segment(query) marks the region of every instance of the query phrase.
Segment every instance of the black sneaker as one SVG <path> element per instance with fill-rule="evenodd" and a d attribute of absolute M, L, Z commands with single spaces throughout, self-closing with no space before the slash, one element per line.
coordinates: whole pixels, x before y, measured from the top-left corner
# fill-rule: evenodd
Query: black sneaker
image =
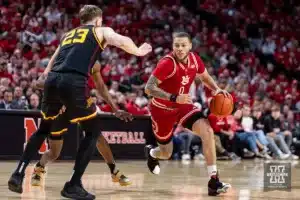
<path fill-rule="evenodd" d="M 226 193 L 227 191 L 231 186 L 231 185 L 227 183 L 223 183 L 219 181 L 218 172 L 217 175 L 211 177 L 210 181 L 208 183 L 208 195 L 211 196 L 216 196 L 220 194 L 221 193 Z"/>
<path fill-rule="evenodd" d="M 11 192 L 21 193 L 23 192 L 22 183 L 23 185 L 24 174 L 17 173 L 13 173 L 8 182 L 8 186 L 9 190 L 13 191 Z"/>
<path fill-rule="evenodd" d="M 146 146 L 145 147 L 145 153 L 147 160 L 147 165 L 151 173 L 158 175 L 160 172 L 160 165 L 158 159 L 154 158 L 150 155 L 150 151 L 153 147 L 152 145 L 148 145 Z"/>
<path fill-rule="evenodd" d="M 95 195 L 93 195 L 89 193 L 83 188 L 82 184 L 75 185 L 71 185 L 70 182 L 66 182 L 62 191 L 61 190 L 61 195 L 64 197 L 74 199 L 83 200 L 94 200 L 96 198 Z"/>

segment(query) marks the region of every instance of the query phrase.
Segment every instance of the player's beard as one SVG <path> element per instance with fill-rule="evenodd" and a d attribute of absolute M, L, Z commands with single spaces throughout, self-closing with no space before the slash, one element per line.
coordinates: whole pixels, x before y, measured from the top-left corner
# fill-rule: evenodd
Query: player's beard
<path fill-rule="evenodd" d="M 183 58 L 179 58 L 175 52 L 174 54 L 175 56 L 177 61 L 185 64 L 185 62 L 189 54 L 189 52 L 187 53 L 186 54 Z"/>

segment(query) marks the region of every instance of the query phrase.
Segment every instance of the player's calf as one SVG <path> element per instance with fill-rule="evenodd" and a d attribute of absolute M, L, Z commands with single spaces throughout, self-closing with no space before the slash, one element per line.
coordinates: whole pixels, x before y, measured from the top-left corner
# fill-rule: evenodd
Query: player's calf
<path fill-rule="evenodd" d="M 210 179 L 208 183 L 208 195 L 213 196 L 215 196 L 221 193 L 225 193 L 231 186 L 230 184 L 224 183 L 219 180 L 216 163 L 216 151 L 214 133 L 207 119 L 198 119 L 193 123 L 192 127 L 192 131 L 196 134 L 201 137 L 203 145 L 203 150 L 207 165 L 208 175 Z"/>

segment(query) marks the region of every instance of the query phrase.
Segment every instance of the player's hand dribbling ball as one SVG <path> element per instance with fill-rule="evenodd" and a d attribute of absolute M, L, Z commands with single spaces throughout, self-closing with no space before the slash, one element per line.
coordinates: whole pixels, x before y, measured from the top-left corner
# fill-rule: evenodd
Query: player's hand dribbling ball
<path fill-rule="evenodd" d="M 216 116 L 225 117 L 231 114 L 233 110 L 234 106 L 233 99 L 231 95 L 230 94 L 226 96 L 222 93 L 218 93 L 220 94 L 215 95 L 212 99 L 210 103 L 210 112 Z"/>

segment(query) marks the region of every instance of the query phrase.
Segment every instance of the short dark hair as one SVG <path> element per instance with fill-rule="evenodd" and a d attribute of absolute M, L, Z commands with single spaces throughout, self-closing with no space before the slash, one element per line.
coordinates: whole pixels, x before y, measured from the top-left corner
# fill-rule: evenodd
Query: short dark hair
<path fill-rule="evenodd" d="M 5 89 L 3 92 L 3 94 L 8 93 L 12 93 L 14 92 L 10 89 Z"/>
<path fill-rule="evenodd" d="M 276 105 L 273 105 L 271 109 L 272 112 L 276 112 L 280 111 L 280 106 Z"/>
<path fill-rule="evenodd" d="M 79 17 L 82 24 L 83 22 L 83 24 L 88 22 L 92 20 L 97 17 L 102 16 L 102 10 L 98 7 L 94 5 L 85 5 L 80 9 L 79 13 Z"/>
<path fill-rule="evenodd" d="M 173 39 L 177 38 L 181 38 L 185 37 L 188 38 L 188 39 L 191 43 L 192 41 L 190 34 L 189 34 L 186 32 L 176 32 L 174 33 L 173 34 Z"/>

